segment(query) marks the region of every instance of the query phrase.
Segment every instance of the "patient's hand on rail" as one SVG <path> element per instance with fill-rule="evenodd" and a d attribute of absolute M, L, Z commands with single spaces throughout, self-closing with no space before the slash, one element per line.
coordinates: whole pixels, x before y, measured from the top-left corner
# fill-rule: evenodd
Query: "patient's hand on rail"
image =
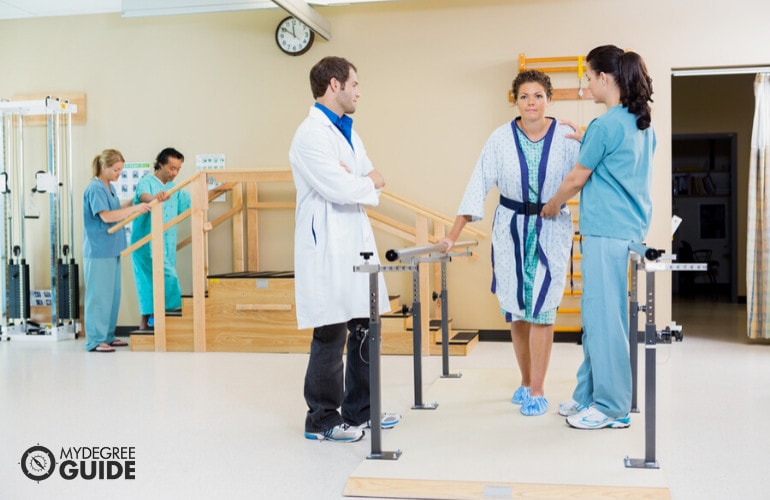
<path fill-rule="evenodd" d="M 132 206 L 135 210 L 136 212 L 141 213 L 145 213 L 150 212 L 151 208 L 148 203 L 144 203 L 142 202 Z"/>
<path fill-rule="evenodd" d="M 156 199 L 160 202 L 167 201 L 170 197 L 170 196 L 167 191 L 161 191 L 156 194 Z"/>
<path fill-rule="evenodd" d="M 448 238 L 443 238 L 437 241 L 437 244 L 444 244 L 446 245 L 446 249 L 444 251 L 445 254 L 448 254 L 454 246 L 455 240 L 452 239 L 447 237 Z"/>

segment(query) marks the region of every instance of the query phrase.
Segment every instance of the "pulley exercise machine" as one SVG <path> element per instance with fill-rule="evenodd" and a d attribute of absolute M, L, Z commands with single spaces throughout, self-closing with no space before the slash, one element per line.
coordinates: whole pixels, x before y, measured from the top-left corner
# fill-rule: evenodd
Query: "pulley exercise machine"
<path fill-rule="evenodd" d="M 72 164 L 72 115 L 77 113 L 77 106 L 65 100 L 49 97 L 41 100 L 17 101 L 0 101 L 0 217 L 3 221 L 0 225 L 0 294 L 2 303 L 0 340 L 60 340 L 73 339 L 80 333 L 79 314 L 79 280 L 78 267 L 74 258 L 74 232 Z M 25 196 L 30 190 L 32 194 L 49 193 L 49 238 L 51 289 L 50 296 L 51 323 L 41 324 L 31 319 L 30 272 L 28 257 L 28 219 L 37 219 L 36 215 L 27 213 Z M 36 171 L 34 188 L 26 187 L 25 174 L 29 169 L 25 163 L 25 123 L 30 116 L 45 116 L 46 130 L 46 169 Z M 33 230 L 30 236 L 38 246 L 43 241 Z M 63 236 L 63 219 L 66 223 L 67 235 Z M 68 193 L 65 207 L 62 193 Z"/>

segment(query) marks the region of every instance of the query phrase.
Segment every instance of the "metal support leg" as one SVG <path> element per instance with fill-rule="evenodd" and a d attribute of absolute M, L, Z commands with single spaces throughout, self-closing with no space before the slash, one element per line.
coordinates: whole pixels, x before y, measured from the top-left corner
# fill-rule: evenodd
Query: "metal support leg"
<path fill-rule="evenodd" d="M 636 257 L 632 255 L 629 289 L 629 324 L 628 329 L 629 351 L 632 379 L 632 390 L 631 413 L 640 413 L 637 402 L 638 380 L 638 315 L 639 311 L 638 296 L 638 267 Z"/>
<path fill-rule="evenodd" d="M 646 298 L 645 351 L 645 459 L 632 459 L 626 456 L 624 460 L 626 468 L 637 468 L 656 469 L 660 467 L 655 457 L 656 425 L 656 355 L 657 333 L 655 324 L 654 293 L 655 284 L 654 271 L 648 271 L 646 281 Z"/>
<path fill-rule="evenodd" d="M 369 276 L 370 296 L 369 347 L 370 390 L 371 452 L 366 459 L 397 460 L 401 454 L 400 449 L 394 452 L 388 451 L 382 451 L 381 440 L 381 424 L 380 417 L 382 413 L 381 398 L 381 359 L 380 355 L 381 337 L 381 323 L 379 311 L 378 272 L 371 272 Z"/>
<path fill-rule="evenodd" d="M 442 378 L 459 378 L 463 375 L 459 372 L 454 374 L 449 374 L 449 339 L 448 304 L 448 296 L 446 280 L 446 260 L 442 260 L 440 264 L 441 266 L 441 317 L 442 339 Z"/>
<path fill-rule="evenodd" d="M 414 389 L 415 401 L 412 409 L 425 409 L 432 410 L 438 408 L 438 403 L 425 404 L 422 400 L 422 350 L 421 309 L 419 279 L 419 266 L 414 263 L 413 278 L 413 305 L 412 309 L 413 315 L 413 350 L 414 372 Z"/>

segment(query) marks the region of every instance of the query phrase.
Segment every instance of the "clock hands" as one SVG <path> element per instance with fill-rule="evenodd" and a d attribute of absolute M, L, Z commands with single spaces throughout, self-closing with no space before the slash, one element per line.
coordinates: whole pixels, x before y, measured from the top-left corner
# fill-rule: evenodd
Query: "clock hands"
<path fill-rule="evenodd" d="M 276 41 L 280 49 L 290 55 L 300 55 L 304 53 L 309 49 L 313 42 L 314 34 L 312 30 L 301 22 L 289 16 L 280 22 L 276 31 Z"/>

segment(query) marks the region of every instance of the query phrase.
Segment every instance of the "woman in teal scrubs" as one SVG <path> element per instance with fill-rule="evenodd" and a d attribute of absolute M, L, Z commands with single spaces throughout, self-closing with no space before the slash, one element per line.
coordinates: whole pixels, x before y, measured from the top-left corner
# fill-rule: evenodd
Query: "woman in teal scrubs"
<path fill-rule="evenodd" d="M 543 216 L 554 217 L 564 202 L 582 189 L 580 205 L 580 231 L 583 239 L 581 264 L 583 279 L 582 312 L 584 360 L 577 373 L 577 386 L 571 399 L 561 404 L 559 410 L 571 427 L 585 429 L 629 427 L 632 386 L 628 344 L 628 289 L 629 243 L 642 243 L 647 234 L 652 214 L 650 193 L 653 154 L 656 142 L 651 122 L 652 83 L 642 59 L 638 54 L 609 45 L 595 48 L 587 55 L 587 76 L 594 101 L 607 105 L 607 112 L 590 123 L 583 137 L 577 164 L 567 176 L 556 195 L 547 203 L 542 212 Z"/>
<path fill-rule="evenodd" d="M 124 159 L 121 153 L 114 149 L 107 149 L 93 159 L 94 177 L 88 185 L 84 193 L 83 203 L 84 209 L 84 242 L 83 246 L 85 289 L 85 316 L 86 350 L 93 352 L 114 352 L 114 347 L 128 345 L 123 341 L 115 338 L 121 291 L 120 252 L 126 248 L 126 234 L 123 228 L 110 235 L 107 230 L 116 223 L 135 213 L 147 213 L 150 209 L 146 203 L 122 207 L 112 183 L 119 179 L 124 166 Z"/>

